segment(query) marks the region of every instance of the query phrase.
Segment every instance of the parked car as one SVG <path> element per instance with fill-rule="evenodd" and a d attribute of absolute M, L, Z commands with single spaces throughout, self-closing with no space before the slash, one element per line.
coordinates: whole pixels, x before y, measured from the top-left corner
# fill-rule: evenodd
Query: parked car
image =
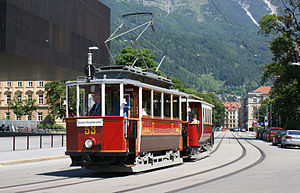
<path fill-rule="evenodd" d="M 240 131 L 242 132 L 246 132 L 246 129 L 245 128 L 241 128 Z"/>
<path fill-rule="evenodd" d="M 268 142 L 273 140 L 273 137 L 278 130 L 284 130 L 282 128 L 278 127 L 270 127 L 272 128 L 268 131 L 266 141 L 268 141 Z"/>
<path fill-rule="evenodd" d="M 300 130 L 287 130 L 285 135 L 282 138 L 282 140 L 281 147 L 292 146 L 299 146 L 300 148 Z"/>
<path fill-rule="evenodd" d="M 280 145 L 281 143 L 282 136 L 287 132 L 284 130 L 278 130 L 274 135 L 272 141 L 272 145 L 276 145 L 276 147 L 279 143 Z"/>
<path fill-rule="evenodd" d="M 239 132 L 239 128 L 234 128 L 234 132 Z"/>

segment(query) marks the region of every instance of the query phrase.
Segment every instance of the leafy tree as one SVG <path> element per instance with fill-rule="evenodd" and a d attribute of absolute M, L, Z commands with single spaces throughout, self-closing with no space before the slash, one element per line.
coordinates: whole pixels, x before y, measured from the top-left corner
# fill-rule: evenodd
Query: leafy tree
<path fill-rule="evenodd" d="M 15 95 L 13 99 L 12 101 L 11 99 L 9 106 L 10 104 L 10 107 L 17 116 L 22 116 L 24 115 L 23 106 L 23 101 L 19 100 L 17 95 Z"/>
<path fill-rule="evenodd" d="M 65 86 L 64 82 L 60 81 L 52 81 L 47 83 L 45 86 L 46 96 L 47 103 L 49 106 L 51 115 L 55 118 L 59 117 L 62 118 L 65 116 L 65 109 L 62 109 L 61 106 L 61 98 L 65 97 Z"/>
<path fill-rule="evenodd" d="M 17 94 L 12 101 L 10 103 L 11 109 L 13 109 L 13 112 L 18 116 L 29 115 L 27 116 L 32 117 L 32 112 L 37 110 L 38 106 L 34 103 L 36 103 L 36 100 L 32 100 L 28 99 L 24 100 L 19 100 Z"/>
<path fill-rule="evenodd" d="M 38 108 L 38 106 L 36 104 L 36 99 L 27 99 L 23 101 L 23 108 L 24 114 L 30 116 L 28 117 L 32 117 L 32 114 L 34 110 L 35 112 Z"/>
<path fill-rule="evenodd" d="M 66 87 L 64 82 L 62 81 L 52 81 L 47 83 L 45 86 L 47 104 L 49 105 L 50 109 L 50 113 L 53 118 L 64 118 L 66 115 L 66 111 L 65 107 L 62 103 L 66 98 Z M 75 116 L 76 114 L 76 88 L 74 87 L 69 87 L 69 112 L 69 116 Z"/>
<path fill-rule="evenodd" d="M 116 61 L 116 65 L 123 65 L 130 66 L 133 64 L 137 57 L 138 57 L 138 59 L 135 64 L 135 66 L 143 68 L 146 68 L 144 64 L 143 59 L 138 49 L 134 49 L 131 47 L 126 47 L 128 48 L 124 48 L 121 50 L 121 54 L 118 57 Z M 155 56 L 154 54 L 151 54 L 151 50 L 149 49 L 141 49 L 141 52 L 144 58 L 146 64 L 148 68 L 152 70 L 156 70 L 158 63 L 154 60 Z"/>
<path fill-rule="evenodd" d="M 298 53 L 294 50 L 296 42 L 300 44 L 300 24 L 298 20 L 299 18 L 300 2 L 297 0 L 280 0 L 281 5 L 278 11 L 279 15 L 266 15 L 261 18 L 260 23 L 260 32 L 266 36 L 272 36 L 273 39 L 269 42 L 270 44 L 269 48 L 273 55 L 273 62 L 264 66 L 264 71 L 261 82 L 264 83 L 269 79 L 273 80 L 273 86 L 270 95 L 272 101 L 272 105 L 274 109 L 280 116 L 283 124 L 286 124 L 290 121 L 300 121 L 300 66 L 290 65 L 298 59 Z"/>

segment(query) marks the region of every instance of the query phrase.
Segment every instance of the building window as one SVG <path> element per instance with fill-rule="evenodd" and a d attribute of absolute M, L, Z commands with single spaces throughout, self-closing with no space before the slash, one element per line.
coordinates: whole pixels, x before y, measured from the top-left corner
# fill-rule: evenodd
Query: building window
<path fill-rule="evenodd" d="M 39 112 L 38 115 L 38 121 L 40 121 L 41 123 L 42 119 L 42 113 Z"/>
<path fill-rule="evenodd" d="M 33 82 L 32 81 L 28 81 L 28 87 L 33 87 Z"/>
<path fill-rule="evenodd" d="M 38 83 L 38 87 L 43 87 L 44 86 L 43 81 L 39 81 Z"/>
<path fill-rule="evenodd" d="M 11 100 L 11 95 L 7 95 L 6 105 L 7 104 L 9 104 Z"/>
<path fill-rule="evenodd" d="M 22 87 L 22 82 L 20 81 L 17 82 L 17 87 Z"/>
<path fill-rule="evenodd" d="M 21 120 L 21 116 L 19 115 L 18 114 L 16 119 L 18 120 Z"/>
<path fill-rule="evenodd" d="M 253 103 L 257 103 L 257 98 L 255 96 L 253 99 Z"/>
<path fill-rule="evenodd" d="M 26 118 L 27 116 L 27 120 L 31 120 L 31 116 L 27 115 Z"/>
<path fill-rule="evenodd" d="M 10 113 L 9 112 L 5 114 L 6 120 L 9 120 L 10 118 Z"/>
<path fill-rule="evenodd" d="M 6 83 L 6 87 L 11 88 L 11 81 L 7 81 Z"/>
<path fill-rule="evenodd" d="M 39 95 L 38 105 L 39 104 L 43 104 L 43 95 Z"/>

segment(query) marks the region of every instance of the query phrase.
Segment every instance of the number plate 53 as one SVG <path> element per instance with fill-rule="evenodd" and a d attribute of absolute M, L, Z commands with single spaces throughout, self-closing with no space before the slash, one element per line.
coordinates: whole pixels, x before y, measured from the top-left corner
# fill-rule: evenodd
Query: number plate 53
<path fill-rule="evenodd" d="M 96 134 L 96 126 L 92 126 L 90 127 L 85 127 L 85 134 Z"/>

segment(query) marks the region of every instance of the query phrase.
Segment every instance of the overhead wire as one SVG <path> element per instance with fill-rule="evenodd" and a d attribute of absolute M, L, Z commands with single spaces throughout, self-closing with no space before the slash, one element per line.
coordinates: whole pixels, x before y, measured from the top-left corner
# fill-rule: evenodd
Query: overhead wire
<path fill-rule="evenodd" d="M 219 8 L 215 3 L 214 0 L 207 0 L 212 3 L 212 4 L 217 10 L 228 25 L 238 38 L 243 44 L 243 40 L 239 37 L 238 33 L 234 30 L 232 25 L 227 19 L 220 9 Z"/>

